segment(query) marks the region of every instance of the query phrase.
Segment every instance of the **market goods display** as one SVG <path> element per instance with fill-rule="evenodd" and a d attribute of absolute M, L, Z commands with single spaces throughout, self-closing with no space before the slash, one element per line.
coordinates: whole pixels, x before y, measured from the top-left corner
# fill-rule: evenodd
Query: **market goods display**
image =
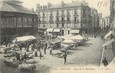
<path fill-rule="evenodd" d="M 15 59 L 17 58 L 8 58 L 4 60 L 4 63 L 8 66 L 14 67 L 18 67 L 18 66 L 20 62 L 17 60 Z"/>
<path fill-rule="evenodd" d="M 28 64 L 24 63 L 25 64 L 21 64 L 17 67 L 22 71 L 30 71 L 36 69 L 36 65 L 32 64 Z"/>

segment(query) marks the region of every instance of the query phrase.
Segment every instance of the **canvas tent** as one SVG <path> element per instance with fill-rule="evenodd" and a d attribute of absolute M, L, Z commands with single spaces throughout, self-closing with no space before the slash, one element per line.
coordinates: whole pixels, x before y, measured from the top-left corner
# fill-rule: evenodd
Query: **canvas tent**
<path fill-rule="evenodd" d="M 75 43 L 73 40 L 67 39 L 62 42 L 64 43 Z"/>
<path fill-rule="evenodd" d="M 114 32 L 110 31 L 105 35 L 104 39 L 106 39 L 110 36 L 112 35 L 110 34 L 114 34 L 112 33 Z"/>
<path fill-rule="evenodd" d="M 102 47 L 108 46 L 109 45 L 115 41 L 114 39 L 112 39 L 108 41 L 103 44 Z"/>
<path fill-rule="evenodd" d="M 32 35 L 28 36 L 16 37 L 13 41 L 13 43 L 17 43 L 22 42 L 31 41 L 36 39 L 37 38 Z"/>
<path fill-rule="evenodd" d="M 72 39 L 75 40 L 84 40 L 86 38 L 80 35 L 75 35 L 77 36 L 73 36 Z"/>

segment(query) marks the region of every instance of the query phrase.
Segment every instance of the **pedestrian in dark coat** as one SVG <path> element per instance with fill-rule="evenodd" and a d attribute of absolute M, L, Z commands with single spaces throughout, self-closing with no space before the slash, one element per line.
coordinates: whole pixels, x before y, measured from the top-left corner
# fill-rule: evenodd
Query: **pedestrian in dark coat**
<path fill-rule="evenodd" d="M 104 66 L 107 66 L 108 64 L 108 62 L 106 58 L 104 58 L 104 60 L 102 62 Z"/>
<path fill-rule="evenodd" d="M 35 51 L 35 57 L 39 56 L 38 55 L 37 51 Z"/>
<path fill-rule="evenodd" d="M 44 50 L 44 54 L 46 54 L 47 44 L 46 42 L 45 44 L 44 47 L 45 45 Z"/>
<path fill-rule="evenodd" d="M 40 50 L 40 56 L 39 54 L 40 58 L 40 60 L 43 56 L 41 52 Z"/>
<path fill-rule="evenodd" d="M 67 53 L 65 52 L 63 56 L 64 58 L 64 65 L 66 63 L 67 59 Z"/>
<path fill-rule="evenodd" d="M 50 55 L 53 55 L 52 48 L 50 48 Z"/>

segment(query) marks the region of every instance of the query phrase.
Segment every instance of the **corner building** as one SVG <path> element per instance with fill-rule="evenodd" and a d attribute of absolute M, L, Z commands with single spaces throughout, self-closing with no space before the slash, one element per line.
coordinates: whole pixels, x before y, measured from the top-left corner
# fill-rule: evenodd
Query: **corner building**
<path fill-rule="evenodd" d="M 92 29 L 93 29 L 92 26 L 91 13 L 91 9 L 85 1 L 80 2 L 76 1 L 72 1 L 71 3 L 64 3 L 62 0 L 61 4 L 51 5 L 53 4 L 49 3 L 46 5 L 40 6 L 40 4 L 37 4 L 37 9 L 36 11 L 38 15 L 38 27 L 41 28 L 48 28 L 46 29 L 53 28 L 55 31 L 55 29 L 59 29 L 60 30 L 56 32 L 59 32 L 59 35 L 66 35 L 71 34 L 72 30 L 80 30 L 78 31 L 73 31 L 77 33 L 77 32 L 83 34 L 91 33 Z"/>

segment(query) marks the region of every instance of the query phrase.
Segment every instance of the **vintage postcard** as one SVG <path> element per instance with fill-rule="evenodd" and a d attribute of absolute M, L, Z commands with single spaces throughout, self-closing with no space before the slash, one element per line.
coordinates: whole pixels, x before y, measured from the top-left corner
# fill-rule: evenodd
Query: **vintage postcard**
<path fill-rule="evenodd" d="M 115 64 L 115 0 L 0 0 L 0 73 L 115 73 L 115 68 L 114 70 Z"/>

